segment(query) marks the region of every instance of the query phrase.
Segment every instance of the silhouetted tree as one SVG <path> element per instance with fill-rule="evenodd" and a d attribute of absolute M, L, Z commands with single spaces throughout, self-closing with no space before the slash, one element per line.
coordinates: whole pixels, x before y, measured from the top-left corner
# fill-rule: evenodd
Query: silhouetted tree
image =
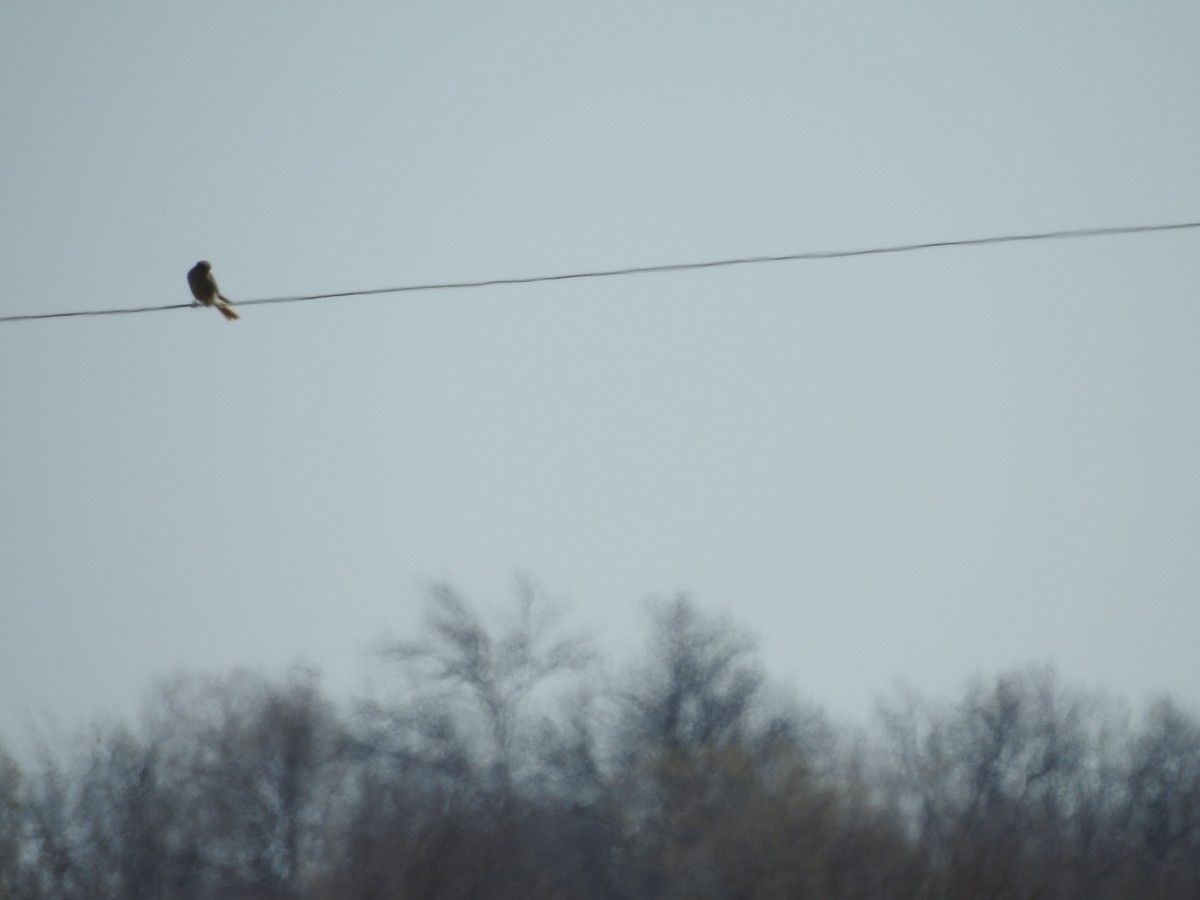
<path fill-rule="evenodd" d="M 26 877 L 22 864 L 22 852 L 24 813 L 20 798 L 21 772 L 16 763 L 0 744 L 0 900 L 13 900 L 24 890 Z"/>
<path fill-rule="evenodd" d="M 1015 897 L 1086 896 L 1100 887 L 1093 872 L 1112 805 L 1111 792 L 1120 744 L 1112 740 L 1118 718 L 1100 698 L 1064 688 L 1052 669 L 1032 668 L 1002 675 L 991 684 L 976 682 L 957 706 L 930 705 L 910 695 L 880 709 L 888 741 L 893 800 L 930 860 L 930 897 L 991 896 Z"/>
<path fill-rule="evenodd" d="M 1150 706 L 1140 729 L 1131 743 L 1127 781 L 1128 808 L 1127 813 L 1129 851 L 1125 876 L 1145 898 L 1200 896 L 1200 722 L 1170 699 L 1162 699 Z"/>
<path fill-rule="evenodd" d="M 401 690 L 389 701 L 365 706 L 359 729 L 358 808 L 345 840 L 345 864 L 330 890 L 358 896 L 435 897 L 489 897 L 591 896 L 575 875 L 590 862 L 578 852 L 587 832 L 587 815 L 564 812 L 578 800 L 579 778 L 593 778 L 589 732 L 578 716 L 559 719 L 561 698 L 580 694 L 576 679 L 592 658 L 585 640 L 566 631 L 531 583 L 519 581 L 515 606 L 494 624 L 485 621 L 462 596 L 446 584 L 432 586 L 422 634 L 411 640 L 389 642 L 381 651 L 401 675 Z M 575 831 L 580 841 L 562 839 Z M 563 885 L 576 884 L 572 894 Z"/>
<path fill-rule="evenodd" d="M 621 721 L 623 740 L 632 752 L 695 750 L 709 748 L 744 738 L 763 677 L 751 658 L 754 642 L 723 619 L 705 617 L 686 596 L 678 596 L 670 601 L 651 603 L 648 645 L 643 663 L 632 672 L 622 696 Z"/>
<path fill-rule="evenodd" d="M 224 679 L 184 677 L 162 687 L 151 721 L 151 732 L 170 771 L 172 795 L 189 810 L 187 820 L 176 841 L 182 872 L 193 869 L 187 880 L 204 885 L 200 896 L 298 897 L 304 881 L 324 866 L 325 824 L 338 800 L 342 730 L 334 709 L 319 692 L 315 672 L 295 668 L 281 684 L 240 669 Z"/>
<path fill-rule="evenodd" d="M 436 740 L 454 735 L 465 753 L 478 757 L 477 762 L 491 773 L 499 790 L 509 790 L 516 767 L 527 760 L 517 760 L 518 750 L 537 751 L 528 745 L 537 711 L 530 709 L 530 697 L 557 677 L 583 669 L 592 657 L 585 641 L 577 635 L 562 633 L 556 618 L 531 584 L 520 579 L 514 612 L 494 632 L 455 589 L 445 584 L 432 585 L 424 636 L 414 641 L 394 641 L 382 651 L 402 669 L 408 688 L 407 706 L 399 715 L 425 727 Z M 434 709 L 441 714 L 429 717 Z"/>
<path fill-rule="evenodd" d="M 705 616 L 685 596 L 651 606 L 646 655 L 619 696 L 617 775 L 624 826 L 618 881 L 631 897 L 700 898 L 873 897 L 893 880 L 894 854 L 904 855 L 903 837 L 884 814 L 869 809 L 861 797 L 847 803 L 835 785 L 815 776 L 812 749 L 828 740 L 821 717 L 767 709 L 763 675 L 752 659 L 753 642 L 722 618 Z M 879 855 L 870 869 L 850 854 L 868 847 Z"/>
<path fill-rule="evenodd" d="M 159 684 L 137 725 L 102 722 L 69 739 L 42 740 L 23 770 L 0 751 L 0 900 L 467 900 L 621 900 L 703 898 L 851 900 L 1161 900 L 1200 896 L 1200 719 L 1170 699 L 1153 703 L 1134 727 L 1124 706 L 1065 685 L 1049 667 L 1026 668 L 975 681 L 953 702 L 934 702 L 902 690 L 880 705 L 875 731 L 851 733 L 769 683 L 753 657 L 754 643 L 724 617 L 706 615 L 684 596 L 648 605 L 644 647 L 635 662 L 602 679 L 586 642 L 566 629 L 524 581 L 508 614 L 485 618 L 448 585 L 434 586 L 422 631 L 384 647 L 383 658 L 402 676 L 395 691 L 344 715 L 321 694 L 315 673 L 298 667 L 279 680 L 239 670 L 222 676 L 183 675 Z"/>

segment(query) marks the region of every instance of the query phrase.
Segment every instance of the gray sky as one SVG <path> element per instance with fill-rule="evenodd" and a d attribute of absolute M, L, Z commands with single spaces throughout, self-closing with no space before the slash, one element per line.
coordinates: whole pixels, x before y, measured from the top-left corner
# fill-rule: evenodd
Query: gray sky
<path fill-rule="evenodd" d="M 642 599 L 686 589 L 761 637 L 765 665 L 837 714 L 860 718 L 894 679 L 949 695 L 973 673 L 1049 659 L 1071 680 L 1138 698 L 1156 690 L 1200 700 L 1200 431 L 1197 424 L 1200 230 L 250 308 L 231 325 L 210 309 L 0 325 L 0 734 L 15 735 L 30 710 L 72 718 L 128 709 L 156 677 L 178 668 L 281 667 L 300 656 L 322 667 L 333 690 L 353 689 L 370 642 L 414 623 L 427 579 L 447 578 L 484 605 L 506 600 L 521 569 L 617 646 L 634 645 Z M 1057 4 L 687 3 L 158 3 L 9 3 L 0 17 L 2 315 L 187 302 L 186 269 L 204 257 L 233 300 L 1070 228 L 1200 219 L 1200 8 L 1193 2 Z"/>

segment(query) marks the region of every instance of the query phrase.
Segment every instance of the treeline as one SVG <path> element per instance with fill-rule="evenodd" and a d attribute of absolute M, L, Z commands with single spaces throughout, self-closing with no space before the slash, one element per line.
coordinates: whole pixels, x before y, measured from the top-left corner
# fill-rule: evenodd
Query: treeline
<path fill-rule="evenodd" d="M 242 671 L 219 677 L 179 676 L 154 690 L 137 724 L 96 724 L 70 743 L 47 743 L 23 766 L 0 754 L 0 897 L 63 900 L 370 900 L 454 898 L 746 898 L 1115 900 L 1200 897 L 1200 721 L 1169 699 L 1134 718 L 1118 702 L 1066 686 L 1046 667 L 1022 670 L 973 684 L 956 702 L 936 702 L 898 692 L 882 703 L 873 725 L 859 732 L 831 726 L 822 714 L 769 685 L 754 662 L 752 642 L 732 625 L 679 598 L 649 607 L 639 657 L 622 669 L 606 672 L 587 641 L 567 632 L 529 588 L 501 621 L 484 618 L 449 587 L 438 587 L 421 635 L 381 649 L 395 680 L 377 698 L 342 709 L 324 696 L 315 674 L 300 668 L 277 680 Z"/>

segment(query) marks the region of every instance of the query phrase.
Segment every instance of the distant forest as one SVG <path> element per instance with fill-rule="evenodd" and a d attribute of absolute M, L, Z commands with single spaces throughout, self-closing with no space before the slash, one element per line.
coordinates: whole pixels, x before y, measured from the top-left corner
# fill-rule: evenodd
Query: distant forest
<path fill-rule="evenodd" d="M 835 726 L 822 711 L 789 695 L 755 664 L 754 644 L 733 622 L 701 612 L 686 596 L 648 604 L 635 660 L 605 665 L 587 638 L 573 633 L 533 587 L 522 586 L 513 604 L 484 615 L 448 585 L 431 588 L 426 619 L 416 635 L 378 647 L 387 680 L 370 699 L 334 704 L 314 673 L 300 666 L 277 678 L 241 670 L 216 676 L 178 675 L 153 688 L 136 723 L 97 722 L 64 739 L 40 739 L 26 762 L 0 751 L 0 897 L 33 900 L 387 900 L 593 898 L 888 900 L 1200 898 L 1200 724 L 1195 713 L 1164 697 L 1134 716 L 1124 702 L 1064 684 L 1050 667 L 1032 667 L 976 680 L 952 701 L 893 690 L 865 727 Z"/>

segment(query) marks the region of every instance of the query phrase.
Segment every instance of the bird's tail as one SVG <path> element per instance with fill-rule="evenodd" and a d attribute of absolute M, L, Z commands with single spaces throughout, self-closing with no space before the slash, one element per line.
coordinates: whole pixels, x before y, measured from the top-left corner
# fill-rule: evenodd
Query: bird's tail
<path fill-rule="evenodd" d="M 239 319 L 240 317 L 238 313 L 226 304 L 222 303 L 216 305 L 218 309 L 225 318 L 230 321 Z"/>

